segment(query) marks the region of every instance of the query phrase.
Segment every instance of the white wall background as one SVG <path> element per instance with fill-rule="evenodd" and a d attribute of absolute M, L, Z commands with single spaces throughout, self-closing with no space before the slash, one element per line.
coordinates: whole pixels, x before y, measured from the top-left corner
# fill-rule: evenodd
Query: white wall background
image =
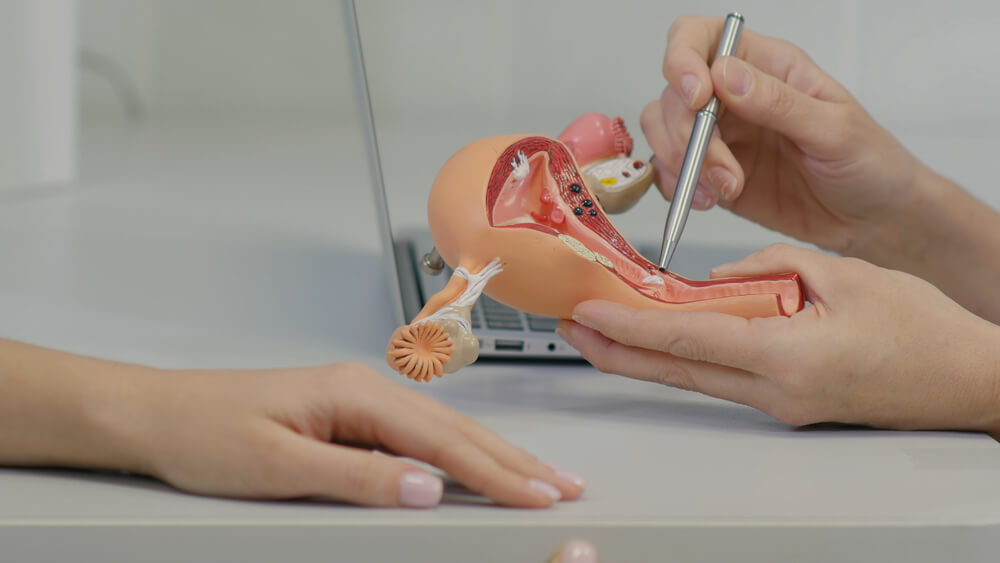
<path fill-rule="evenodd" d="M 351 87 L 345 87 L 350 79 L 344 38 L 341 3 L 333 0 L 80 0 L 81 47 L 116 61 L 132 77 L 147 108 L 154 116 L 196 114 L 252 116 L 262 113 L 285 114 L 320 114 L 354 110 Z M 101 76 L 84 72 L 81 78 L 81 100 L 85 112 L 91 114 L 117 111 L 118 101 Z"/>
<path fill-rule="evenodd" d="M 737 3 L 709 0 L 528 1 L 357 0 L 395 223 L 422 224 L 421 205 L 436 168 L 463 143 L 476 137 L 509 132 L 556 133 L 577 114 L 594 110 L 625 117 L 636 138 L 638 154 L 648 154 L 638 129 L 638 112 L 664 87 L 660 66 L 667 27 L 681 14 L 723 15 L 734 8 L 744 12 L 752 29 L 794 41 L 857 96 L 872 114 L 917 154 L 994 206 L 1000 207 L 992 163 L 1000 146 L 1000 106 L 994 102 L 1000 85 L 995 31 L 1000 23 L 1000 3 L 983 0 L 957 0 L 946 7 L 930 0 L 835 1 L 747 0 Z M 199 116 L 321 116 L 332 120 L 355 113 L 340 2 L 329 0 L 80 0 L 82 46 L 117 61 L 131 76 L 151 117 Z M 719 211 L 693 216 L 687 235 L 696 239 L 764 244 L 780 238 Z M 619 222 L 628 236 L 654 238 L 661 227 L 666 206 L 651 196 Z M 105 81 L 85 72 L 81 77 L 81 98 L 85 116 L 115 115 L 117 103 Z"/>

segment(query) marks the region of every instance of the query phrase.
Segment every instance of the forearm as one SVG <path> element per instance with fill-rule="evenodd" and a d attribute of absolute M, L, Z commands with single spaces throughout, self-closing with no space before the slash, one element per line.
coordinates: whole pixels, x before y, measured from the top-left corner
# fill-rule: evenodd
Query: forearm
<path fill-rule="evenodd" d="M 917 186 L 911 191 L 913 195 L 895 206 L 896 211 L 886 216 L 864 244 L 859 246 L 852 254 L 884 267 L 905 271 L 929 281 L 970 311 L 994 323 L 1000 323 L 1000 213 L 979 201 L 960 187 L 921 165 L 917 177 Z"/>
<path fill-rule="evenodd" d="M 144 416 L 140 389 L 155 376 L 153 369 L 83 357 L 0 339 L 0 465 L 77 467 L 142 471 L 131 437 L 142 423 Z"/>

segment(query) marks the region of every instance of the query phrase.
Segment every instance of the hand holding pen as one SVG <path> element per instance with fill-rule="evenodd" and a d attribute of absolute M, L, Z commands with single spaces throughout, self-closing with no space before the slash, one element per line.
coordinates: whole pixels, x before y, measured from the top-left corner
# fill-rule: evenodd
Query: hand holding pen
<path fill-rule="evenodd" d="M 682 234 L 693 200 L 711 137 L 721 110 L 721 102 L 713 95 L 705 106 L 698 113 L 695 119 L 667 218 L 658 264 L 661 271 L 665 271 L 668 266 Z M 744 24 L 744 17 L 736 11 L 726 17 L 715 58 L 733 56 Z"/>
<path fill-rule="evenodd" d="M 718 204 L 765 227 L 836 252 L 848 254 L 878 262 L 891 259 L 883 254 L 892 246 L 880 238 L 890 224 L 906 225 L 911 215 L 906 212 L 906 202 L 928 189 L 920 183 L 927 176 L 912 155 L 872 118 L 844 88 L 822 70 L 800 48 L 784 40 L 760 35 L 749 28 L 742 30 L 734 56 L 712 59 L 725 23 L 721 18 L 688 17 L 677 20 L 671 27 L 662 70 L 669 84 L 658 99 L 647 105 L 642 116 L 642 129 L 656 157 L 652 160 L 657 173 L 657 184 L 667 199 L 672 199 L 696 115 L 715 95 L 725 108 L 709 140 L 702 171 L 690 208 L 706 211 Z"/>
<path fill-rule="evenodd" d="M 724 26 L 720 18 L 683 18 L 672 26 L 663 69 L 670 86 L 643 113 L 642 128 L 656 156 L 657 183 L 668 198 L 673 196 L 696 114 L 714 94 L 727 108 L 710 140 L 691 207 L 705 210 L 717 204 L 769 228 L 834 251 L 868 260 L 845 259 L 786 245 L 774 245 L 733 264 L 714 268 L 713 279 L 795 271 L 802 277 L 811 306 L 789 319 L 761 319 L 756 323 L 725 315 L 633 309 L 607 301 L 584 301 L 560 327 L 560 334 L 601 371 L 666 384 L 753 406 L 791 425 L 836 421 L 890 428 L 959 428 L 985 430 L 1000 440 L 1000 399 L 996 398 L 1000 304 L 996 291 L 1000 270 L 1000 215 L 924 165 L 872 119 L 856 100 L 795 45 L 744 30 L 736 55 L 708 61 Z M 948 345 L 941 346 L 942 327 L 947 327 Z"/>

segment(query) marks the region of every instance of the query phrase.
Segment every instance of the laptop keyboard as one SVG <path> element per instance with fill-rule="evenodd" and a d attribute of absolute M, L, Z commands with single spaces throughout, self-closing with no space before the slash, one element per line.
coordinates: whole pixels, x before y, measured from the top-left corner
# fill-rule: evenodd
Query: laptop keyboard
<path fill-rule="evenodd" d="M 471 325 L 473 329 L 483 329 L 520 331 L 529 330 L 535 332 L 553 333 L 559 319 L 537 315 L 527 314 L 503 304 L 483 294 L 476 303 L 470 313 Z M 444 271 L 436 277 L 417 272 L 425 293 L 425 299 L 434 293 L 442 289 L 453 272 L 447 266 Z M 416 263 L 419 263 L 420 256 L 415 247 L 411 247 L 411 255 Z"/>
<path fill-rule="evenodd" d="M 487 296 L 481 296 L 480 301 L 484 315 L 487 328 L 494 329 L 517 330 L 524 330 L 524 325 L 520 312 L 510 307 L 506 306 Z"/>
<path fill-rule="evenodd" d="M 554 332 L 559 320 L 555 318 L 540 316 L 528 314 L 527 316 L 529 327 L 532 331 L 543 332 Z"/>
<path fill-rule="evenodd" d="M 559 319 L 529 314 L 525 314 L 484 295 L 480 299 L 473 308 L 471 315 L 472 329 L 482 328 L 485 324 L 486 328 L 498 330 L 525 330 L 525 328 L 538 332 L 554 332 Z"/>

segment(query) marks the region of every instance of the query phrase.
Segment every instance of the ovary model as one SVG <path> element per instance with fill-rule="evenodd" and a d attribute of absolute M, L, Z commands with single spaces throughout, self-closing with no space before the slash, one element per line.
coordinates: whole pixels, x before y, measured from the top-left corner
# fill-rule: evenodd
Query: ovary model
<path fill-rule="evenodd" d="M 478 357 L 478 339 L 471 333 L 470 310 L 482 292 L 503 303 L 528 313 L 568 319 L 576 303 L 592 299 L 610 300 L 635 308 L 720 312 L 750 318 L 793 314 L 803 308 L 803 292 L 796 273 L 760 277 L 691 281 L 670 272 L 662 272 L 630 246 L 605 215 L 606 199 L 617 212 L 631 206 L 653 181 L 649 163 L 630 158 L 632 143 L 620 119 L 611 120 L 599 114 L 588 114 L 575 121 L 558 139 L 535 135 L 507 135 L 478 140 L 460 150 L 446 162 L 435 179 L 429 199 L 429 227 L 438 253 L 455 272 L 444 289 L 432 297 L 410 324 L 396 329 L 390 339 L 385 358 L 391 367 L 410 378 L 425 381 L 470 364 Z"/>

